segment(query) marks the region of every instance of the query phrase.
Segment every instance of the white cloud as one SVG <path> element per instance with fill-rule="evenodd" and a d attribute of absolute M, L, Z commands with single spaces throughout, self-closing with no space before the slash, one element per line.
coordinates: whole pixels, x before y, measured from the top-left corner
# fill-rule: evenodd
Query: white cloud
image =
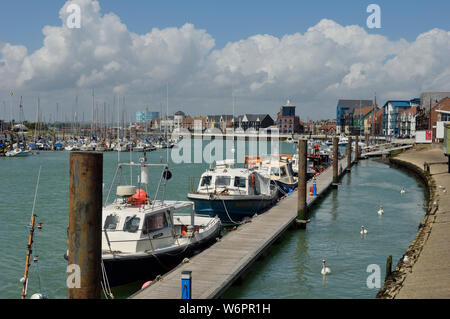
<path fill-rule="evenodd" d="M 371 98 L 376 91 L 380 99 L 417 97 L 423 90 L 450 90 L 450 31 L 434 29 L 419 35 L 415 41 L 410 43 L 404 40 L 392 41 L 381 35 L 369 34 L 360 26 L 343 26 L 326 18 L 303 33 L 289 34 L 279 38 L 266 34 L 261 34 L 227 44 L 224 48 L 218 49 L 212 36 L 188 22 L 180 28 L 153 29 L 144 35 L 130 32 L 115 13 L 102 14 L 98 1 L 86 0 L 73 0 L 66 3 L 59 12 L 61 26 L 47 26 L 43 28 L 44 40 L 42 48 L 29 54 L 26 47 L 0 43 L 0 93 L 15 89 L 29 95 L 40 95 L 49 101 L 60 100 L 73 101 L 75 92 L 83 92 L 86 102 L 91 96 L 87 93 L 94 87 L 100 98 L 111 100 L 114 94 L 125 94 L 133 111 L 150 102 L 158 111 L 160 100 L 164 100 L 164 88 L 168 82 L 171 108 L 182 107 L 191 114 L 231 113 L 231 87 L 238 97 L 237 112 L 267 112 L 274 115 L 287 97 L 298 105 L 300 116 L 334 117 L 337 98 Z M 65 23 L 68 16 L 66 9 L 72 2 L 81 6 L 81 29 L 69 29 Z"/>

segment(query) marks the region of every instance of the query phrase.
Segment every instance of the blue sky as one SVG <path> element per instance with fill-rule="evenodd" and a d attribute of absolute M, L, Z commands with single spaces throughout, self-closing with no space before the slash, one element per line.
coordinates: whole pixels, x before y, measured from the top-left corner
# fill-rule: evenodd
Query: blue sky
<path fill-rule="evenodd" d="M 449 29 L 450 0 L 408 1 L 403 0 L 387 1 L 334 0 L 310 1 L 262 1 L 248 0 L 244 1 L 228 0 L 217 1 L 199 0 L 178 1 L 170 0 L 134 0 L 130 1 L 116 0 L 100 0 L 103 13 L 113 12 L 118 15 L 129 30 L 140 34 L 148 32 L 153 28 L 180 27 L 186 22 L 193 23 L 197 29 L 205 29 L 216 41 L 216 47 L 221 48 L 228 42 L 234 42 L 256 34 L 269 34 L 279 37 L 297 32 L 303 33 L 323 18 L 331 19 L 342 25 L 356 24 L 366 28 L 368 32 L 384 35 L 393 40 L 403 38 L 411 42 L 422 32 L 435 28 Z M 16 0 L 12 1 L 2 1 L 0 5 L 0 41 L 25 45 L 31 52 L 41 47 L 43 38 L 42 29 L 45 25 L 61 25 L 58 13 L 64 2 L 59 0 L 31 1 L 27 0 Z M 365 24 L 369 14 L 365 10 L 370 3 L 375 3 L 381 6 L 382 29 L 368 29 Z"/>

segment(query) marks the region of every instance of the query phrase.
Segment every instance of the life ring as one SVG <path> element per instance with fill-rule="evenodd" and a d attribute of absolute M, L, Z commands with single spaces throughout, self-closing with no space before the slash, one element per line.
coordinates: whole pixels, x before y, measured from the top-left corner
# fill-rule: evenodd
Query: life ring
<path fill-rule="evenodd" d="M 182 225 L 181 230 L 181 234 L 184 236 L 188 235 L 187 234 L 187 227 L 184 225 Z"/>

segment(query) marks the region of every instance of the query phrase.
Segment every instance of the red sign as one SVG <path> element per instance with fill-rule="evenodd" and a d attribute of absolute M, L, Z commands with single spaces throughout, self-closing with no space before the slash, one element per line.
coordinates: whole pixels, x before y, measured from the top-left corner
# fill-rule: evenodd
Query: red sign
<path fill-rule="evenodd" d="M 425 138 L 427 141 L 431 141 L 432 139 L 432 131 L 428 131 L 427 129 Z"/>

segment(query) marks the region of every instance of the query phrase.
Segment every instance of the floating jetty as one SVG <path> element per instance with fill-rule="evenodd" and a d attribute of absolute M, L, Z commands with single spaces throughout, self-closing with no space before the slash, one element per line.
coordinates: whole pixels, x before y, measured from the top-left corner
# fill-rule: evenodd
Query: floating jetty
<path fill-rule="evenodd" d="M 362 153 L 361 156 L 363 158 L 373 157 L 387 155 L 392 151 L 403 150 L 409 149 L 410 148 L 414 146 L 411 144 L 409 145 L 400 146 L 392 147 L 380 146 L 380 148 L 378 149 L 367 151 Z"/>
<path fill-rule="evenodd" d="M 182 298 L 181 283 L 182 272 L 190 271 L 192 276 L 192 299 L 207 299 L 220 298 L 223 294 L 236 280 L 245 275 L 254 262 L 264 255 L 273 243 L 277 241 L 289 228 L 297 223 L 298 192 L 294 191 L 281 200 L 267 212 L 252 218 L 250 222 L 241 225 L 226 235 L 218 242 L 204 251 L 183 263 L 148 286 L 128 298 L 135 299 L 178 299 Z M 308 191 L 306 199 L 307 207 L 312 206 L 333 184 L 333 167 L 332 165 L 316 177 L 316 196 L 312 196 Z M 348 156 L 339 160 L 339 177 L 347 171 Z M 314 185 L 311 179 L 307 184 L 308 190 Z"/>

